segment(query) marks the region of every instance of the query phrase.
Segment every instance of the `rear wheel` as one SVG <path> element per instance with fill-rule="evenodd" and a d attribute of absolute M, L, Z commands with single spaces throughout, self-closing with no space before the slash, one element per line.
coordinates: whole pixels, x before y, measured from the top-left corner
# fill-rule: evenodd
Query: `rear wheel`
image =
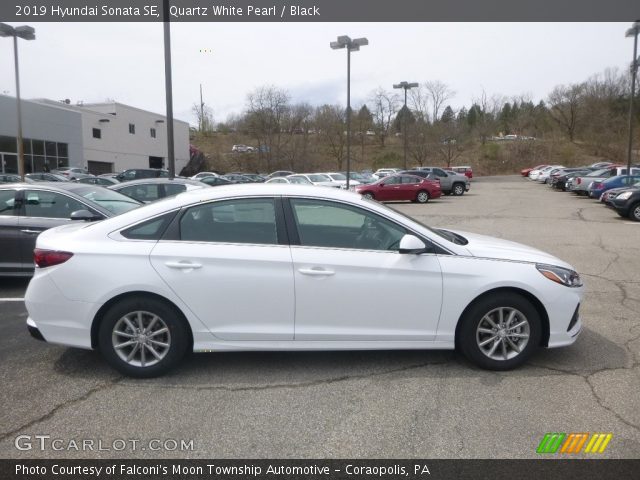
<path fill-rule="evenodd" d="M 632 206 L 631 207 L 629 211 L 629 218 L 636 221 L 640 221 L 640 202 Z"/>
<path fill-rule="evenodd" d="M 458 345 L 467 358 L 475 364 L 482 368 L 492 370 L 509 370 L 519 366 L 528 360 L 537 348 L 540 342 L 541 332 L 541 320 L 537 311 L 530 302 L 520 295 L 511 293 L 499 293 L 494 295 L 481 299 L 469 308 L 462 319 L 459 331 Z"/>
<path fill-rule="evenodd" d="M 419 203 L 427 203 L 429 200 L 429 193 L 426 191 L 420 191 L 417 193 L 416 200 Z"/>
<path fill-rule="evenodd" d="M 464 185 L 460 183 L 456 183 L 453 187 L 453 194 L 457 196 L 460 196 L 464 194 L 465 190 L 465 189 Z"/>
<path fill-rule="evenodd" d="M 110 365 L 123 374 L 134 377 L 147 378 L 162 375 L 179 363 L 185 354 L 188 344 L 186 320 L 173 308 L 161 300 L 149 297 L 127 298 L 111 307 L 104 316 L 99 329 L 99 349 Z"/>

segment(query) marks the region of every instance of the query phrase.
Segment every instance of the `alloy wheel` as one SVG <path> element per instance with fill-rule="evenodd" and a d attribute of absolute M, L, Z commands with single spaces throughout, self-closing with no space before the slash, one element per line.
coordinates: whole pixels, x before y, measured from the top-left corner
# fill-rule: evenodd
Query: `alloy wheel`
<path fill-rule="evenodd" d="M 476 330 L 476 338 L 477 346 L 484 355 L 494 360 L 499 361 L 509 360 L 517 356 L 525 349 L 530 337 L 530 325 L 526 316 L 517 309 L 510 307 L 500 307 L 490 311 L 482 317 Z"/>
<path fill-rule="evenodd" d="M 131 366 L 140 367 L 147 367 L 155 365 L 165 357 L 171 348 L 171 335 L 168 327 L 162 318 L 155 314 L 145 311 L 133 311 L 121 317 L 115 324 L 112 331 L 112 346 L 119 358 Z"/>

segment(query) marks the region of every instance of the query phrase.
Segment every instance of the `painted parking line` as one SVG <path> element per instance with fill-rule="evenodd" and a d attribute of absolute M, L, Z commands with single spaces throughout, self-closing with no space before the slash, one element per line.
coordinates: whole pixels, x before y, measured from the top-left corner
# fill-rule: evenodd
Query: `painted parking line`
<path fill-rule="evenodd" d="M 24 300 L 24 298 L 15 297 L 13 298 L 9 297 L 11 298 L 0 298 L 0 302 L 23 302 Z"/>

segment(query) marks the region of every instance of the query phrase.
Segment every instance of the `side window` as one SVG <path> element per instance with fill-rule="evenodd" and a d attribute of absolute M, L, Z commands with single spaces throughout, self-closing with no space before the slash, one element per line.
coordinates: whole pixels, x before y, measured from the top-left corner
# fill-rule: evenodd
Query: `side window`
<path fill-rule="evenodd" d="M 170 197 L 186 191 L 186 185 L 182 184 L 166 184 L 164 185 L 165 191 L 165 196 Z"/>
<path fill-rule="evenodd" d="M 397 177 L 393 176 L 395 177 L 390 177 L 384 180 L 384 184 L 387 185 L 393 185 L 400 184 L 401 182 L 400 177 Z"/>
<path fill-rule="evenodd" d="M 417 184 L 422 180 L 414 176 L 402 176 L 402 184 Z"/>
<path fill-rule="evenodd" d="M 142 202 L 151 202 L 156 200 L 160 197 L 159 188 L 160 186 L 156 184 L 151 184 L 147 185 L 130 185 L 123 188 L 118 191 L 135 199 Z"/>
<path fill-rule="evenodd" d="M 440 169 L 434 169 L 433 172 L 439 177 L 447 177 L 447 173 Z"/>
<path fill-rule="evenodd" d="M 399 241 L 406 232 L 404 228 L 371 212 L 357 207 L 328 201 L 301 199 L 290 199 L 291 204 L 300 240 L 302 246 L 337 248 L 347 248 L 363 250 L 371 250 L 396 251 L 399 247 Z"/>
<path fill-rule="evenodd" d="M 76 200 L 63 194 L 52 192 L 32 190 L 26 190 L 24 194 L 25 215 L 29 217 L 62 218 L 68 219 L 72 212 L 79 210 L 86 210 L 87 206 Z"/>
<path fill-rule="evenodd" d="M 15 208 L 15 191 L 11 190 L 4 190 L 0 192 L 0 215 L 5 216 L 13 216 Z"/>
<path fill-rule="evenodd" d="M 167 227 L 177 212 L 174 211 L 156 218 L 151 219 L 129 228 L 121 232 L 122 236 L 129 239 L 146 240 L 159 240 L 162 236 Z"/>
<path fill-rule="evenodd" d="M 123 176 L 125 180 L 131 180 L 135 179 L 136 172 L 134 171 L 136 170 L 129 170 L 125 172 L 124 172 Z"/>
<path fill-rule="evenodd" d="M 260 244 L 278 244 L 277 235 L 274 199 L 239 199 L 238 200 L 220 201 L 192 207 L 187 209 L 180 220 L 180 239 L 185 241 Z"/>

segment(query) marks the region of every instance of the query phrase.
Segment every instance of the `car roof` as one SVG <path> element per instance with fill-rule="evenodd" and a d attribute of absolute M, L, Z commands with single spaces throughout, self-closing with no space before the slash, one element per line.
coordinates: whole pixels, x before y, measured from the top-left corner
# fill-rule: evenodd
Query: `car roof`
<path fill-rule="evenodd" d="M 145 179 L 140 179 L 118 183 L 108 187 L 108 188 L 112 189 L 117 190 L 126 186 L 132 185 L 149 184 L 172 184 L 170 183 L 184 184 L 197 186 L 201 186 L 204 184 L 198 180 L 195 180 L 183 178 L 176 178 L 172 179 L 166 178 L 149 178 Z"/>
<path fill-rule="evenodd" d="M 42 182 L 26 183 L 9 183 L 0 185 L 0 188 L 5 188 L 10 187 L 16 189 L 44 189 L 52 191 L 69 192 L 74 192 L 74 190 L 85 189 L 88 187 L 99 187 L 99 185 L 95 185 L 73 182 L 56 182 L 40 181 Z"/>

